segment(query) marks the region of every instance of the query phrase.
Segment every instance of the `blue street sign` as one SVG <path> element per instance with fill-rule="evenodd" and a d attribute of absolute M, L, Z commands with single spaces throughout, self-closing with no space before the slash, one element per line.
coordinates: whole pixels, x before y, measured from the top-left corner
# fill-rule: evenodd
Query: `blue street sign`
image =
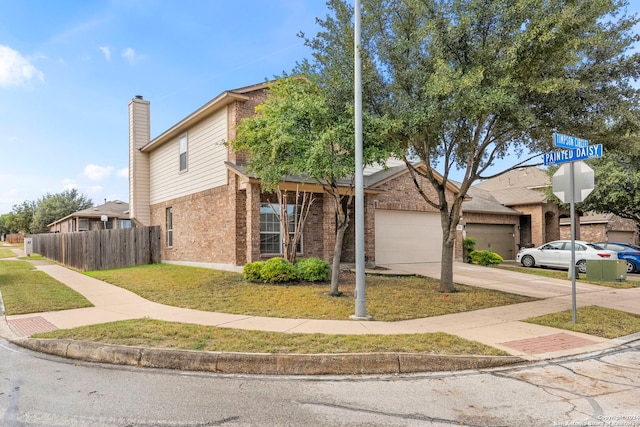
<path fill-rule="evenodd" d="M 584 139 L 558 133 L 554 133 L 553 136 L 555 146 L 569 149 L 586 147 L 589 145 L 589 141 Z"/>
<path fill-rule="evenodd" d="M 602 157 L 603 149 L 601 144 L 597 144 L 597 145 L 582 147 L 569 150 L 554 151 L 543 154 L 544 165 L 557 164 L 583 160 L 591 158 L 595 158 Z"/>

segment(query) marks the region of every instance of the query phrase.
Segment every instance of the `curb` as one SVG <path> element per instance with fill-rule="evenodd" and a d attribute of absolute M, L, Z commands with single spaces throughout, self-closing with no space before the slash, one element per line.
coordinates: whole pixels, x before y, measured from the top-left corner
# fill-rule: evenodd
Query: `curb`
<path fill-rule="evenodd" d="M 413 353 L 360 353 L 338 354 L 275 354 L 214 352 L 134 347 L 65 340 L 18 338 L 12 338 L 8 340 L 19 346 L 35 351 L 67 358 L 92 362 L 139 367 L 232 374 L 287 375 L 347 375 L 370 374 L 402 374 L 480 369 L 499 367 L 526 362 L 526 360 L 516 356 L 454 356 Z"/>

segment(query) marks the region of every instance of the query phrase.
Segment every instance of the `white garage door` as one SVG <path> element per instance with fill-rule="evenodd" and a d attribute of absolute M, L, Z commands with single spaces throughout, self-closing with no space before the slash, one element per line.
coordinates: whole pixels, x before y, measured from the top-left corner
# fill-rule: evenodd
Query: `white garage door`
<path fill-rule="evenodd" d="M 439 213 L 429 213 L 408 211 L 375 210 L 375 264 L 441 262 L 442 232 Z"/>

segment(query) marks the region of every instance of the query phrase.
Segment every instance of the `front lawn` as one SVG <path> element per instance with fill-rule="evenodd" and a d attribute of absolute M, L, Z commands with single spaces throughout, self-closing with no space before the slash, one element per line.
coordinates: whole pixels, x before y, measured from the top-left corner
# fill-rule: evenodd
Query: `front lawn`
<path fill-rule="evenodd" d="M 525 322 L 583 333 L 604 338 L 612 339 L 640 332 L 640 315 L 620 311 L 608 308 L 596 306 L 589 306 L 576 309 L 576 323 L 573 323 L 573 311 L 569 310 L 528 319 L 524 320 Z"/>
<path fill-rule="evenodd" d="M 333 297 L 328 295 L 329 284 L 264 285 L 246 282 L 241 274 L 201 268 L 162 264 L 157 264 L 112 270 L 88 272 L 84 274 L 129 290 L 149 300 L 168 305 L 200 310 L 257 316 L 318 319 L 348 319 L 354 312 L 355 274 L 347 272 L 342 274 L 340 290 L 345 296 Z M 436 279 L 413 276 L 366 275 L 367 314 L 373 316 L 374 320 L 393 321 L 436 316 L 530 301 L 534 298 L 456 284 L 458 292 L 444 295 L 438 291 L 439 283 Z"/>
<path fill-rule="evenodd" d="M 321 334 L 297 334 L 244 330 L 159 321 L 150 319 L 137 319 L 56 331 L 33 336 L 38 338 L 70 339 L 105 343 L 119 345 L 211 351 L 236 352 L 322 354 L 384 352 L 401 352 L 458 355 L 504 356 L 508 353 L 480 343 L 444 333 L 407 334 L 399 335 L 343 335 Z"/>
<path fill-rule="evenodd" d="M 4 300 L 6 315 L 12 315 L 62 310 L 86 307 L 92 307 L 91 303 L 84 297 L 45 273 L 37 270 L 28 261 L 17 261 L 8 260 L 0 262 L 0 291 Z"/>

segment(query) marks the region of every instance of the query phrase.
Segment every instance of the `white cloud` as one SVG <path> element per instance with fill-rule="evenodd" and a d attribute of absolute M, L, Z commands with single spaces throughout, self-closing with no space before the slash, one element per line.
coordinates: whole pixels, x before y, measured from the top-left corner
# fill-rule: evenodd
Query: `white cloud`
<path fill-rule="evenodd" d="M 119 177 L 124 178 L 128 178 L 129 176 L 129 169 L 127 168 L 121 168 L 123 169 L 119 169 L 116 174 Z"/>
<path fill-rule="evenodd" d="M 97 165 L 89 164 L 84 168 L 83 175 L 89 179 L 93 181 L 100 181 L 105 179 L 109 177 L 114 169 L 113 166 L 102 167 Z"/>
<path fill-rule="evenodd" d="M 110 61 L 111 59 L 111 51 L 109 47 L 107 46 L 102 46 L 98 48 L 101 50 L 105 57 L 107 61 Z"/>
<path fill-rule="evenodd" d="M 122 53 L 122 57 L 128 60 L 131 65 L 138 61 L 139 57 L 139 56 L 135 51 L 134 49 L 130 48 L 126 48 Z"/>
<path fill-rule="evenodd" d="M 43 73 L 30 63 L 28 59 L 24 57 L 18 52 L 5 45 L 0 45 L 0 86 L 8 87 L 11 86 L 27 86 L 32 80 L 40 81 L 44 81 L 44 77 Z"/>

